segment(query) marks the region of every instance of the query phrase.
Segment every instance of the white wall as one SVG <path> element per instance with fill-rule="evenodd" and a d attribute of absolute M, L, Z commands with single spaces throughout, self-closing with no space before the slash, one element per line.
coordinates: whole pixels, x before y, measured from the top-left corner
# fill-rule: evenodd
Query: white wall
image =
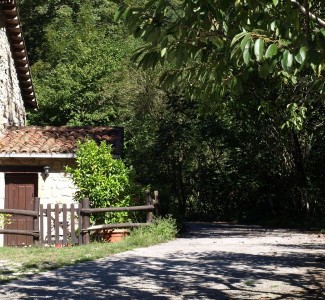
<path fill-rule="evenodd" d="M 67 204 L 68 208 L 71 203 L 74 203 L 73 198 L 76 189 L 72 181 L 66 173 L 62 172 L 50 172 L 49 177 L 44 177 L 44 174 L 39 173 L 38 180 L 38 195 L 40 199 L 40 204 L 44 204 L 44 208 L 46 208 L 48 204 L 51 204 L 52 208 L 54 208 L 54 204 Z M 47 228 L 47 217 L 43 216 L 44 218 L 44 228 Z M 55 234 L 54 227 L 52 227 L 52 239 Z M 45 230 L 43 234 L 44 239 L 47 235 L 47 230 Z M 63 221 L 63 219 L 60 220 L 62 216 L 60 213 L 58 220 Z M 63 234 L 61 227 L 60 229 L 60 234 Z M 54 217 L 54 213 L 52 213 L 52 217 Z M 67 220 L 70 220 L 69 216 Z"/>
<path fill-rule="evenodd" d="M 66 173 L 62 172 L 50 172 L 49 176 L 45 178 L 42 174 L 39 173 L 38 188 L 38 197 L 40 197 L 41 204 L 45 205 L 50 204 L 68 204 L 73 203 L 73 196 L 76 190 L 76 189 L 72 181 Z"/>

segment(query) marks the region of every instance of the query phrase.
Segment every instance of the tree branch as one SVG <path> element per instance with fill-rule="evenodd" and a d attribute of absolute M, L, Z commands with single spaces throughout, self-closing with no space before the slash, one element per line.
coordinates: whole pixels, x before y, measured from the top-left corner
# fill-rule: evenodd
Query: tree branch
<path fill-rule="evenodd" d="M 310 19 L 309 4 L 308 0 L 304 0 L 304 5 L 306 12 L 305 18 L 306 20 L 306 32 L 308 45 L 310 46 L 311 41 L 310 36 Z"/>
<path fill-rule="evenodd" d="M 296 8 L 299 9 L 300 12 L 306 16 L 306 15 L 310 16 L 308 17 L 313 20 L 317 23 L 322 27 L 325 28 L 325 21 L 321 19 L 312 13 L 308 12 L 306 8 L 300 4 L 295 0 L 290 0 L 292 5 Z"/>

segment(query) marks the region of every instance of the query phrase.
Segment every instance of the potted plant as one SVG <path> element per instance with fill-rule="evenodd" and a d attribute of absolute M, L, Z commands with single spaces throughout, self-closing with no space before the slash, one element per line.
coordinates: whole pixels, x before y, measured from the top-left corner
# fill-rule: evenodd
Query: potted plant
<path fill-rule="evenodd" d="M 86 197 L 90 199 L 90 208 L 113 207 L 125 207 L 130 206 L 131 198 L 129 194 L 130 184 L 130 171 L 121 159 L 113 159 L 111 152 L 112 150 L 110 145 L 104 142 L 98 145 L 92 140 L 78 143 L 78 147 L 76 153 L 76 167 L 66 167 L 66 171 L 70 174 L 77 189 L 75 196 L 77 202 Z M 129 221 L 129 216 L 127 212 L 115 212 L 113 213 L 104 213 L 91 215 L 91 221 L 92 225 L 96 225 L 116 223 L 124 223 Z"/>

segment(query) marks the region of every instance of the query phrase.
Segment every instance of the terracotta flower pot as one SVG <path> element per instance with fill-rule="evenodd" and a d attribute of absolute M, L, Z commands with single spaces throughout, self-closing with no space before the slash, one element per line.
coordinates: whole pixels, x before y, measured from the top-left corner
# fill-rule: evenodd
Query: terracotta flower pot
<path fill-rule="evenodd" d="M 111 230 L 105 230 L 102 232 L 100 234 L 103 240 L 113 243 L 118 242 L 122 240 L 127 236 L 129 235 L 129 230 L 125 229 L 115 229 Z"/>

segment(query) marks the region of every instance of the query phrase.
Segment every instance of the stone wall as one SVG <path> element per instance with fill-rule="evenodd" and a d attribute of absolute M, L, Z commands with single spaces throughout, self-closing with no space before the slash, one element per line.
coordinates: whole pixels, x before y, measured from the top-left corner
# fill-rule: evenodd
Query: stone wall
<path fill-rule="evenodd" d="M 69 204 L 73 203 L 73 197 L 76 189 L 72 181 L 66 173 L 62 172 L 51 172 L 48 177 L 44 179 L 43 175 L 39 174 L 39 178 L 38 195 L 40 198 L 40 203 L 46 206 L 48 204 Z"/>
<path fill-rule="evenodd" d="M 0 132 L 2 131 L 5 125 L 11 125 L 22 126 L 26 124 L 26 115 L 20 88 L 16 70 L 11 52 L 10 46 L 4 23 L 2 8 L 0 6 Z"/>

